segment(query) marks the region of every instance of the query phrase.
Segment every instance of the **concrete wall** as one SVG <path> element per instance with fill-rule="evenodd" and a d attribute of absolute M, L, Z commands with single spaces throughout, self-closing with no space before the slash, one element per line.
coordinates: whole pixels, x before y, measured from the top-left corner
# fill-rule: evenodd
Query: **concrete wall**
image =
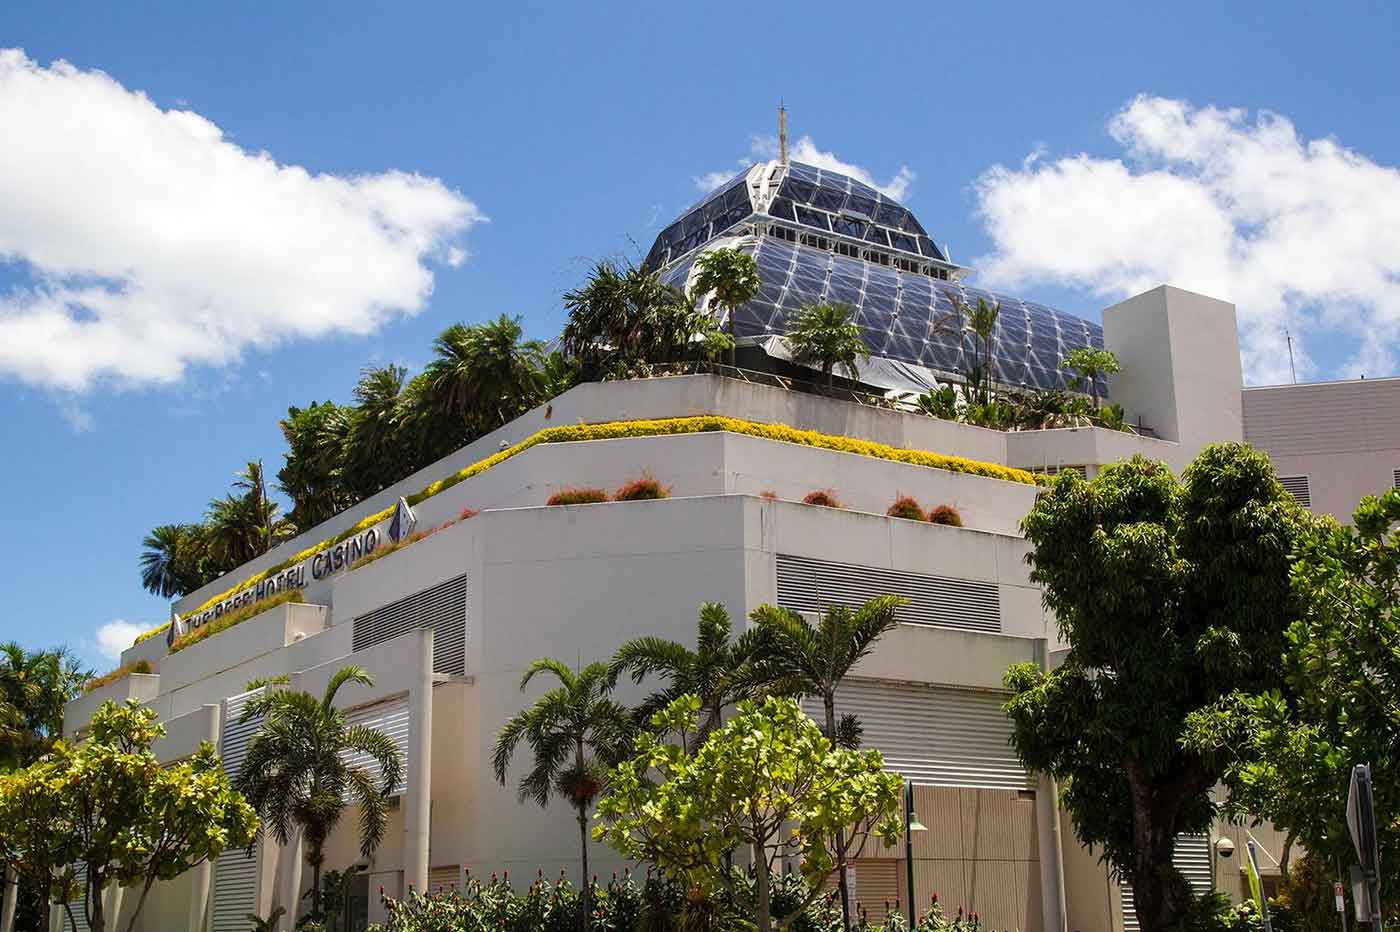
<path fill-rule="evenodd" d="M 1242 439 L 1241 389 L 1242 376 L 1234 305 L 1164 284 L 1103 311 L 1104 346 L 1118 355 L 1123 371 L 1111 381 L 1111 399 L 1124 406 L 1129 424 L 1141 421 L 1162 439 L 1177 442 L 1188 460 L 1207 443 Z"/>
<path fill-rule="evenodd" d="M 1243 394 L 1245 440 L 1269 454 L 1280 476 L 1308 476 L 1313 512 L 1330 514 L 1347 523 L 1362 496 L 1380 494 L 1394 485 L 1396 470 L 1400 470 L 1400 379 L 1394 378 L 1249 388 Z"/>

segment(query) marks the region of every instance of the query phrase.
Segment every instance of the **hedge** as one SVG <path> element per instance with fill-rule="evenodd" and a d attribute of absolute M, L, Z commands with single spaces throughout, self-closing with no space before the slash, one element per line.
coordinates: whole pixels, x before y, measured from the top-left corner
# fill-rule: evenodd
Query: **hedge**
<path fill-rule="evenodd" d="M 230 628 L 278 605 L 300 599 L 302 595 L 302 589 L 287 589 L 228 612 L 195 628 L 176 640 L 170 648 L 170 653 L 174 653 Z"/>
<path fill-rule="evenodd" d="M 413 506 L 540 444 L 720 432 L 727 432 L 784 442 L 1037 486 L 1038 478 L 1026 471 L 997 464 L 919 450 L 901 449 L 884 444 L 790 427 L 711 415 L 556 426 L 543 429 L 521 441 L 432 484 L 405 498 Z M 366 516 L 350 528 L 244 580 L 201 604 L 194 612 L 201 611 L 274 574 L 391 517 L 396 506 L 392 505 Z M 164 630 L 164 626 L 138 638 L 143 639 Z"/>

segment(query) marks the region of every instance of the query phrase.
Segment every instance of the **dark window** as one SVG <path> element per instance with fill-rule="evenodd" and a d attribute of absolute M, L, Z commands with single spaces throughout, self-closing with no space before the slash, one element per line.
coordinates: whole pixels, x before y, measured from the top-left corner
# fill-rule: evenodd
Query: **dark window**
<path fill-rule="evenodd" d="M 792 202 L 786 198 L 778 197 L 771 204 L 769 210 L 769 215 L 783 219 L 790 220 L 795 220 Z"/>
<path fill-rule="evenodd" d="M 825 231 L 830 229 L 827 214 L 801 206 L 796 206 L 796 220 L 804 225 L 814 227 Z"/>
<path fill-rule="evenodd" d="M 859 238 L 864 236 L 866 224 L 862 221 L 848 217 L 837 217 L 833 219 L 833 232 Z"/>
<path fill-rule="evenodd" d="M 896 233 L 892 232 L 890 235 L 892 247 L 907 252 L 914 253 L 918 253 L 917 242 L 913 237 L 903 233 Z"/>
<path fill-rule="evenodd" d="M 882 246 L 888 246 L 889 244 L 885 232 L 880 228 L 872 224 L 867 230 L 864 237 L 869 242 L 876 243 Z"/>
<path fill-rule="evenodd" d="M 833 212 L 841 210 L 845 200 L 845 190 L 824 186 L 818 188 L 812 200 L 813 205 Z"/>
<path fill-rule="evenodd" d="M 844 209 L 850 212 L 854 212 L 859 214 L 866 218 L 870 219 L 874 218 L 876 205 L 874 201 L 868 198 L 853 194 L 848 199 Z"/>

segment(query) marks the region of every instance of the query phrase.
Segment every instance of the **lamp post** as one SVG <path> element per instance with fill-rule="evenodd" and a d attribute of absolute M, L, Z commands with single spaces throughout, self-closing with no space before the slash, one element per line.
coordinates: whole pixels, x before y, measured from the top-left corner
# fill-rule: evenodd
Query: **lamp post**
<path fill-rule="evenodd" d="M 914 811 L 913 785 L 911 780 L 906 780 L 904 791 L 905 839 L 908 925 L 912 932 L 917 922 L 914 888 L 914 878 L 912 832 L 928 830 L 918 819 Z"/>

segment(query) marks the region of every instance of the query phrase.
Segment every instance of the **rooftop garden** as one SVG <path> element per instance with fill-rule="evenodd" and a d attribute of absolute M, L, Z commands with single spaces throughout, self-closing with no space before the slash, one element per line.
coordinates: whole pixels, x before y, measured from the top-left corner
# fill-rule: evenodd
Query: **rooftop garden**
<path fill-rule="evenodd" d="M 93 692 L 103 687 L 119 681 L 133 674 L 151 674 L 153 669 L 149 661 L 143 659 L 119 667 L 103 675 L 90 678 L 83 683 L 82 690 L 85 694 Z"/>

